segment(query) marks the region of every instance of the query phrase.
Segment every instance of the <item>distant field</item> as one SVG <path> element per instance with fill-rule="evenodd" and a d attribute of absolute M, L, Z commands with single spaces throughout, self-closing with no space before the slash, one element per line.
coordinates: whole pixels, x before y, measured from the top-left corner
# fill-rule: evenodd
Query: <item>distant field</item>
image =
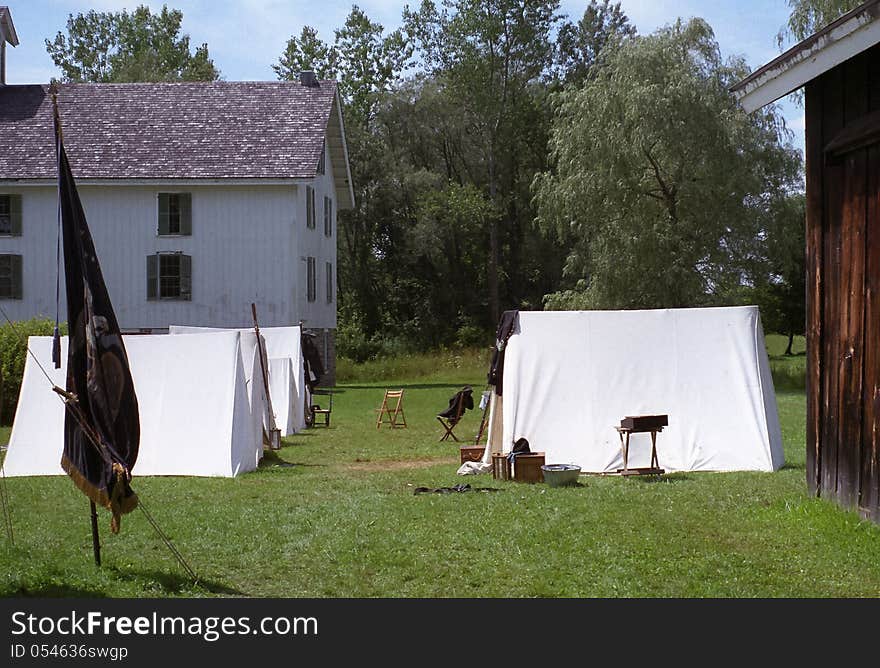
<path fill-rule="evenodd" d="M 774 334 L 770 334 L 765 337 L 774 385 L 777 390 L 804 390 L 806 375 L 806 343 L 804 337 L 795 337 L 792 353 L 789 357 L 784 354 L 788 341 L 787 337 Z"/>
<path fill-rule="evenodd" d="M 359 365 L 343 358 L 338 361 L 337 376 L 340 383 L 361 382 L 370 382 L 382 379 L 403 379 L 414 380 L 427 377 L 443 379 L 470 378 L 478 380 L 478 384 L 483 383 L 491 354 L 491 349 L 477 349 L 435 351 L 371 360 Z M 777 388 L 791 390 L 804 389 L 806 365 L 806 343 L 804 337 L 795 337 L 792 356 L 784 355 L 788 340 L 786 336 L 770 333 L 765 337 L 771 369 Z"/>
<path fill-rule="evenodd" d="M 778 392 L 787 464 L 778 473 L 674 474 L 658 480 L 584 477 L 579 487 L 562 489 L 497 482 L 487 476 L 457 477 L 457 444 L 437 442 L 442 430 L 433 416 L 465 382 L 482 389 L 484 368 L 475 361 L 439 357 L 416 378 L 346 382 L 335 391 L 332 429 L 316 428 L 286 440 L 281 453 L 268 455 L 259 471 L 233 479 L 155 478 L 135 479 L 135 488 L 201 577 L 200 584 L 190 583 L 138 512 L 125 518 L 121 535 L 111 536 L 106 513 L 100 514 L 105 566 L 97 571 L 92 564 L 86 499 L 64 478 L 6 479 L 15 521 L 15 547 L 0 535 L 0 596 L 19 596 L 520 597 L 877 597 L 880 593 L 880 529 L 831 504 L 808 497 L 804 480 L 804 395 L 800 392 Z M 404 387 L 408 429 L 376 429 L 374 414 L 385 387 Z M 449 486 L 462 483 L 501 492 L 414 496 L 413 488 Z M 471 438 L 477 428 L 478 414 L 469 412 L 455 432 Z"/>

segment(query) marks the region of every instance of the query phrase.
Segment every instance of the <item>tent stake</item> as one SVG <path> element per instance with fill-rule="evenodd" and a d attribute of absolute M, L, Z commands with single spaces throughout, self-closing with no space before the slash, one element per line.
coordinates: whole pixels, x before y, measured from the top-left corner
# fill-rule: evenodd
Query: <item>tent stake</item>
<path fill-rule="evenodd" d="M 96 567 L 100 567 L 101 565 L 100 545 L 97 513 L 95 503 L 90 500 L 91 525 L 94 557 Z"/>
<path fill-rule="evenodd" d="M 259 328 L 255 302 L 251 306 L 259 356 L 269 416 L 269 432 L 267 436 L 269 447 L 273 450 L 280 450 L 281 446 L 280 437 L 280 429 L 278 429 L 275 420 L 275 415 L 270 396 L 270 389 L 267 366 L 268 365 Z"/>

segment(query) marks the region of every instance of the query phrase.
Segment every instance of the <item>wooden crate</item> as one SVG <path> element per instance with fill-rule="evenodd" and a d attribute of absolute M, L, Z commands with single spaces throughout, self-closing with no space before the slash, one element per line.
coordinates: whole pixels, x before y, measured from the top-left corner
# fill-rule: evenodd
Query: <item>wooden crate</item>
<path fill-rule="evenodd" d="M 510 463 L 506 454 L 496 453 L 492 453 L 492 470 L 493 478 L 497 480 L 511 480 L 511 472 Z"/>
<path fill-rule="evenodd" d="M 517 455 L 513 463 L 513 480 L 520 482 L 534 483 L 539 482 L 543 482 L 543 471 L 541 467 L 545 464 L 545 452 L 537 452 L 527 454 Z"/>
<path fill-rule="evenodd" d="M 482 460 L 485 450 L 485 446 L 460 446 L 460 463 L 463 464 L 466 462 L 478 462 Z"/>

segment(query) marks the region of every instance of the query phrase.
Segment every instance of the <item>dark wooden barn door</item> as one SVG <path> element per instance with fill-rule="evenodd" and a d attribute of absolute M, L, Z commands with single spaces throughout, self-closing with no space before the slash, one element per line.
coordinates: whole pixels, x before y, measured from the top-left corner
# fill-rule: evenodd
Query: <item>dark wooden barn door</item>
<path fill-rule="evenodd" d="M 808 444 L 807 463 L 808 485 L 820 496 L 836 499 L 843 507 L 858 508 L 862 514 L 880 521 L 880 466 L 878 446 L 880 439 L 880 238 L 880 52 L 875 48 L 837 67 L 807 87 L 808 250 Z"/>
<path fill-rule="evenodd" d="M 866 208 L 867 213 L 866 240 L 865 358 L 863 405 L 863 416 L 860 509 L 880 523 L 880 145 L 875 144 L 868 151 L 868 181 Z M 880 90 L 878 90 L 878 103 L 880 103 Z"/>

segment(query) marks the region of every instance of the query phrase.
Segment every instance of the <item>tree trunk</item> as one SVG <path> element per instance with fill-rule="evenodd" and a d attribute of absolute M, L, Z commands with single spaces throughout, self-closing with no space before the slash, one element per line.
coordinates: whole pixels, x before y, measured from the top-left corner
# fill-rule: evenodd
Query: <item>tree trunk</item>
<path fill-rule="evenodd" d="M 487 282 L 489 294 L 489 303 L 491 322 L 497 324 L 501 316 L 498 274 L 499 254 L 498 223 L 496 217 L 492 215 L 489 222 L 489 244 L 488 273 Z M 494 204 L 496 200 L 497 190 L 495 167 L 494 145 L 489 150 L 488 162 L 490 198 Z"/>
<path fill-rule="evenodd" d="M 793 354 L 792 350 L 794 335 L 794 333 L 789 333 L 788 338 L 788 344 L 784 354 L 787 356 L 791 356 Z"/>

